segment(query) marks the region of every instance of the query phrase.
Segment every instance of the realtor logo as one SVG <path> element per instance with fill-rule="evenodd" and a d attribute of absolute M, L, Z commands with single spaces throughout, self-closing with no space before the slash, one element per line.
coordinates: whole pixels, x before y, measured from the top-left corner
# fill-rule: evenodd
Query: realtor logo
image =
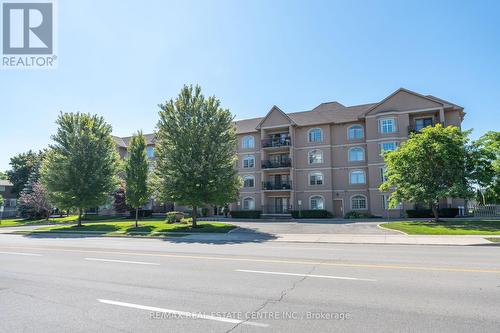
<path fill-rule="evenodd" d="M 2 62 L 2 67 L 27 68 L 54 67 L 54 63 L 57 58 L 54 54 L 54 3 L 50 1 L 38 2 L 29 2 L 7 1 L 2 3 L 2 49 L 3 53 Z"/>

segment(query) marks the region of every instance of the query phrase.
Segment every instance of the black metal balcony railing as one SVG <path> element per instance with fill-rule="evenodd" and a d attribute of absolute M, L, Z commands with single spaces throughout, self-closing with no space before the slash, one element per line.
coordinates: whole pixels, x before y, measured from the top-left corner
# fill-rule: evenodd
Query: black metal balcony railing
<path fill-rule="evenodd" d="M 283 181 L 279 182 L 273 181 L 265 181 L 263 182 L 262 183 L 262 188 L 265 190 L 290 190 L 292 187 L 292 182 L 290 181 Z"/>
<path fill-rule="evenodd" d="M 289 137 L 282 137 L 278 138 L 270 138 L 262 140 L 262 147 L 265 148 L 272 147 L 276 147 L 291 146 L 291 138 Z"/>
<path fill-rule="evenodd" d="M 263 160 L 261 165 L 263 169 L 276 168 L 281 168 L 290 167 L 291 165 L 291 159 L 289 158 L 284 158 L 280 160 Z"/>
<path fill-rule="evenodd" d="M 442 122 L 437 122 L 435 123 L 431 123 L 433 124 L 426 125 L 423 127 L 419 126 L 418 128 L 415 124 L 413 125 L 408 126 L 408 134 L 415 133 L 417 133 L 421 131 L 424 127 L 431 126 L 435 126 L 437 124 L 442 124 L 440 125 L 444 126 L 444 123 Z"/>
<path fill-rule="evenodd" d="M 274 205 L 270 204 L 272 205 L 267 205 L 263 206 L 263 212 L 266 214 L 290 214 L 293 209 L 293 207 L 288 205 L 282 205 L 278 204 Z"/>

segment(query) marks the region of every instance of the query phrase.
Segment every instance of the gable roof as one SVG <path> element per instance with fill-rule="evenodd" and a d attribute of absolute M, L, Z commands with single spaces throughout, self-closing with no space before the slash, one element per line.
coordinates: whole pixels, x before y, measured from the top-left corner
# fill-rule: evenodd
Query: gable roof
<path fill-rule="evenodd" d="M 267 116 L 263 117 L 256 127 L 256 129 L 260 129 L 263 124 L 269 117 L 272 113 L 277 112 L 289 120 L 292 125 L 296 125 L 296 123 L 284 112 L 278 107 L 275 104 L 266 115 Z"/>
<path fill-rule="evenodd" d="M 115 141 L 118 147 L 123 148 L 127 148 L 132 138 L 132 136 L 125 137 L 121 137 L 113 136 L 113 138 Z M 153 133 L 149 134 L 144 134 L 146 141 L 146 145 L 153 145 L 154 143 L 155 138 L 155 134 Z"/>
<path fill-rule="evenodd" d="M 378 103 L 374 104 L 368 111 L 367 109 L 366 115 L 372 113 L 383 106 L 386 102 L 387 103 L 398 95 L 403 93 L 405 94 L 412 95 L 416 97 L 434 104 L 434 106 L 439 107 L 437 106 L 444 107 L 445 107 L 444 103 L 435 99 L 428 97 L 407 89 L 403 88 L 399 88 L 391 94 Z"/>

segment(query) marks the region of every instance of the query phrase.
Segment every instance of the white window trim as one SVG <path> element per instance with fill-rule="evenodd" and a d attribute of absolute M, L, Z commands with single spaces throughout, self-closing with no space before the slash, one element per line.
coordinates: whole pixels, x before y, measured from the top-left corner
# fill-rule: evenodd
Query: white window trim
<path fill-rule="evenodd" d="M 364 210 L 368 210 L 368 200 L 366 195 L 360 194 L 355 194 L 350 197 L 350 206 L 351 210 L 360 211 Z M 353 208 L 353 198 L 359 196 L 360 196 L 365 198 L 366 206 L 366 208 Z"/>
<path fill-rule="evenodd" d="M 353 124 L 347 128 L 347 139 L 350 140 L 360 140 L 364 138 L 364 129 L 363 125 L 359 124 Z M 350 129 L 354 127 L 361 127 L 362 134 L 361 137 L 357 138 L 358 137 L 351 138 L 350 135 Z"/>
<path fill-rule="evenodd" d="M 351 162 L 362 162 L 366 160 L 366 152 L 364 148 L 362 147 L 357 146 L 348 149 L 348 161 Z M 363 152 L 363 159 L 361 160 L 351 160 L 350 158 L 350 154 L 352 150 L 356 150 L 354 149 L 361 149 Z"/>
<path fill-rule="evenodd" d="M 312 128 L 308 130 L 307 134 L 308 142 L 311 143 L 319 142 L 323 142 L 324 138 L 323 134 L 323 130 L 321 128 L 315 127 L 317 128 Z M 311 138 L 310 133 L 314 130 L 319 130 L 320 134 L 320 140 L 318 141 L 312 141 Z"/>
<path fill-rule="evenodd" d="M 378 121 L 378 126 L 379 134 L 384 134 L 384 135 L 396 133 L 398 132 L 398 126 L 397 119 L 394 117 L 386 117 L 382 118 L 379 118 Z M 382 129 L 382 121 L 384 121 L 385 120 L 393 120 L 393 123 L 394 131 L 384 133 Z"/>
<path fill-rule="evenodd" d="M 349 172 L 349 184 L 354 185 L 361 185 L 366 184 L 366 174 L 365 170 L 359 169 L 354 169 Z M 352 174 L 355 172 L 362 172 L 363 174 L 364 182 L 362 183 L 353 183 L 352 180 Z"/>
<path fill-rule="evenodd" d="M 244 197 L 242 201 L 242 210 L 255 210 L 255 198 L 248 196 L 249 197 Z M 246 199 L 251 199 L 253 202 L 253 208 L 249 209 L 251 208 L 247 209 L 245 207 L 245 203 L 244 205 Z"/>
<path fill-rule="evenodd" d="M 325 206 L 326 202 L 324 196 L 320 195 L 312 195 L 311 197 L 310 195 L 308 202 L 309 200 L 309 209 L 312 210 L 325 210 L 326 208 Z M 318 197 L 322 199 L 323 201 L 323 208 L 321 209 L 314 209 L 312 208 L 311 199 Z"/>
<path fill-rule="evenodd" d="M 243 188 L 255 188 L 255 176 L 251 175 L 245 175 L 242 177 L 243 181 Z M 244 185 L 245 179 L 253 179 L 253 186 L 251 186 L 245 187 Z"/>
<path fill-rule="evenodd" d="M 321 186 L 325 184 L 325 179 L 323 172 L 317 171 L 313 171 L 308 174 L 308 186 Z M 322 184 L 311 184 L 311 177 L 314 175 L 321 175 L 322 179 Z"/>
<path fill-rule="evenodd" d="M 245 169 L 250 169 L 255 168 L 256 160 L 255 161 L 255 156 L 253 155 L 247 155 L 243 158 L 242 163 L 242 167 Z M 253 167 L 245 167 L 245 160 L 248 158 L 252 158 L 253 160 Z"/>
<path fill-rule="evenodd" d="M 315 149 L 308 151 L 307 157 L 308 163 L 310 165 L 315 165 L 324 164 L 324 155 L 323 150 L 319 149 Z M 311 163 L 310 154 L 315 151 L 317 151 L 321 153 L 321 162 L 317 163 Z"/>
<path fill-rule="evenodd" d="M 247 135 L 243 137 L 242 142 L 242 149 L 251 149 L 255 148 L 255 140 L 254 136 L 250 135 Z M 252 143 L 249 147 L 245 147 L 245 139 L 248 139 L 249 137 L 252 141 Z"/>
<path fill-rule="evenodd" d="M 382 154 L 383 152 L 383 145 L 389 143 L 393 143 L 395 148 L 394 150 L 396 150 L 398 147 L 398 142 L 393 140 L 389 141 L 384 141 L 379 143 L 379 153 Z"/>

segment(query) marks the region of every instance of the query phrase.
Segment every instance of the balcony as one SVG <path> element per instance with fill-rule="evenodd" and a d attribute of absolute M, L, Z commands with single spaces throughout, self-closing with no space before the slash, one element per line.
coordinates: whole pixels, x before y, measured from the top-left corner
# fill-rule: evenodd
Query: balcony
<path fill-rule="evenodd" d="M 289 137 L 281 137 L 277 138 L 270 138 L 262 140 L 262 146 L 263 148 L 280 147 L 287 147 L 291 146 L 291 138 Z"/>
<path fill-rule="evenodd" d="M 412 133 L 417 133 L 421 131 L 424 128 L 428 126 L 434 126 L 437 124 L 441 124 L 444 128 L 444 123 L 442 122 L 439 122 L 435 123 L 426 124 L 423 126 L 416 126 L 415 124 L 408 126 L 408 135 L 410 135 Z"/>
<path fill-rule="evenodd" d="M 263 160 L 261 165 L 262 169 L 282 168 L 292 167 L 291 166 L 291 159 L 289 158 L 283 158 L 279 160 Z"/>
<path fill-rule="evenodd" d="M 282 181 L 278 182 L 274 181 L 264 181 L 266 182 L 262 182 L 262 189 L 265 190 L 291 190 L 292 186 L 292 182 L 290 181 Z"/>

